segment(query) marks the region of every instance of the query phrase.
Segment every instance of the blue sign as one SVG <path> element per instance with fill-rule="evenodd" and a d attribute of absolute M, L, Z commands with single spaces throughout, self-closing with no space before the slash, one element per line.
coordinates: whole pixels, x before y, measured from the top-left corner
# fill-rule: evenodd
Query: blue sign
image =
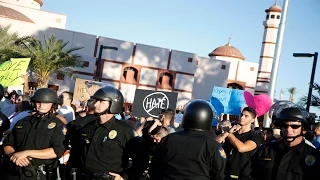
<path fill-rule="evenodd" d="M 216 110 L 218 115 L 221 115 L 221 113 L 235 115 L 240 115 L 241 111 L 241 109 L 245 104 L 244 91 L 242 90 L 232 89 L 228 88 L 218 87 L 214 86 L 212 94 L 210 101 L 210 103 L 214 106 Z"/>

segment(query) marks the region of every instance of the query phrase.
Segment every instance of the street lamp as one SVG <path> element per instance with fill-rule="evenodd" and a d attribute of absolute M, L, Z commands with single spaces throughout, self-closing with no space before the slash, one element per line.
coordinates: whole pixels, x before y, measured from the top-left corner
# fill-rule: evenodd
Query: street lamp
<path fill-rule="evenodd" d="M 293 56 L 296 57 L 311 57 L 315 58 L 313 60 L 313 64 L 312 69 L 310 82 L 308 95 L 307 100 L 306 110 L 309 112 L 310 108 L 312 93 L 314 81 L 315 73 L 317 62 L 318 56 L 318 52 L 313 53 L 315 54 L 309 53 L 293 53 Z"/>
<path fill-rule="evenodd" d="M 102 62 L 101 64 L 102 59 L 102 55 L 103 49 L 119 50 L 118 49 L 117 47 L 108 46 L 100 45 L 99 52 L 98 60 L 97 60 L 96 64 L 96 68 L 95 81 L 99 80 L 98 79 L 99 74 L 100 75 L 102 67 L 101 68 Z M 101 81 L 101 77 L 100 76 L 99 81 Z"/>

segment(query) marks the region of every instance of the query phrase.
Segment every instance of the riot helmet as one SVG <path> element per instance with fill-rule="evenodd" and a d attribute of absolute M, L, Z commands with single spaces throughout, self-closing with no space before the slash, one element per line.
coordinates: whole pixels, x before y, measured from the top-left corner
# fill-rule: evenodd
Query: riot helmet
<path fill-rule="evenodd" d="M 279 110 L 278 111 L 276 115 L 276 124 L 280 125 L 285 122 L 290 121 L 302 122 L 303 127 L 306 128 L 307 128 L 309 124 L 308 120 L 309 116 L 308 112 L 302 107 L 296 106 L 291 106 L 293 107 L 282 108 Z"/>
<path fill-rule="evenodd" d="M 280 108 L 276 114 L 276 124 L 280 126 L 281 130 L 280 134 L 284 139 L 285 141 L 292 142 L 297 138 L 304 135 L 302 130 L 306 130 L 309 126 L 309 124 L 307 120 L 309 115 L 308 116 L 308 112 L 302 107 L 295 105 L 295 106 L 283 108 Z M 287 126 L 291 126 L 291 128 L 295 129 L 301 127 L 301 132 L 298 134 L 292 136 L 291 134 L 290 136 L 285 133 L 284 133 L 282 128 L 286 129 L 289 127 Z M 299 125 L 287 125 L 286 122 L 290 122 L 301 122 L 301 126 Z"/>
<path fill-rule="evenodd" d="M 277 113 L 281 112 L 278 110 L 282 110 L 282 109 L 290 107 L 295 106 L 295 104 L 289 101 L 285 100 L 280 100 L 282 101 L 278 101 L 274 103 L 271 107 L 269 111 L 269 116 L 272 120 L 273 125 L 277 126 L 278 127 L 279 125 L 277 121 L 276 122 L 276 117 Z"/>
<path fill-rule="evenodd" d="M 0 101 L 4 96 L 4 88 L 0 83 Z"/>
<path fill-rule="evenodd" d="M 288 121 L 293 121 L 302 122 L 302 123 L 305 129 L 306 128 L 309 126 L 308 118 L 309 120 L 309 114 L 306 110 L 306 109 L 299 105 L 292 103 L 288 104 L 286 104 L 279 108 L 274 114 L 274 124 L 277 126 L 281 126 L 281 123 Z"/>
<path fill-rule="evenodd" d="M 35 102 L 46 103 L 56 103 L 57 101 L 57 94 L 53 89 L 47 88 L 40 88 L 42 89 L 38 89 L 34 94 L 31 99 L 31 101 Z"/>
<path fill-rule="evenodd" d="M 99 101 L 109 101 L 110 103 L 110 105 L 108 109 L 101 113 L 99 113 L 100 115 L 105 114 L 116 114 L 121 112 L 123 108 L 124 98 L 122 94 L 119 90 L 112 86 L 108 85 L 109 86 L 106 86 L 97 90 L 91 98 L 92 99 Z"/>
<path fill-rule="evenodd" d="M 187 103 L 184 109 L 184 113 L 182 121 L 182 128 L 186 129 L 199 130 L 210 130 L 212 127 L 212 120 L 214 116 L 214 107 L 208 102 L 204 100 L 198 99 L 197 99 Z"/>

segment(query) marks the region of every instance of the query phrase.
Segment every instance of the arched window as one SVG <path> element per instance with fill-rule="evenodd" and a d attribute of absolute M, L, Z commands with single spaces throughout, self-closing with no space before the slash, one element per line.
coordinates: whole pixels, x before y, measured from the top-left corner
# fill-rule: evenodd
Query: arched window
<path fill-rule="evenodd" d="M 280 15 L 277 15 L 277 19 L 280 19 Z"/>
<path fill-rule="evenodd" d="M 275 17 L 275 15 L 271 15 L 271 19 L 274 19 Z"/>
<path fill-rule="evenodd" d="M 171 73 L 165 72 L 163 73 L 161 73 L 159 78 L 159 82 L 161 86 L 161 87 L 166 88 L 172 88 L 173 82 L 173 75 Z"/>
<path fill-rule="evenodd" d="M 269 15 L 267 15 L 266 17 L 267 21 L 269 19 Z"/>
<path fill-rule="evenodd" d="M 123 72 L 123 76 L 126 82 L 133 83 L 137 82 L 138 74 L 138 70 L 136 68 L 129 66 L 131 67 L 125 67 Z"/>

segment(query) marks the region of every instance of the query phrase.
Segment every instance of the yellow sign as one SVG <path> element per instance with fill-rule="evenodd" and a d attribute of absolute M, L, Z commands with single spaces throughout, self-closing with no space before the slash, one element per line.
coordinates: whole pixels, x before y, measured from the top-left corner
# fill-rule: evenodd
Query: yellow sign
<path fill-rule="evenodd" d="M 1 64 L 0 65 L 0 84 L 5 87 L 12 86 L 17 86 L 22 85 L 22 84 L 24 81 L 24 79 L 19 77 L 22 77 L 20 76 L 26 73 L 28 66 L 30 62 L 30 58 L 12 58 L 12 59 Z"/>

